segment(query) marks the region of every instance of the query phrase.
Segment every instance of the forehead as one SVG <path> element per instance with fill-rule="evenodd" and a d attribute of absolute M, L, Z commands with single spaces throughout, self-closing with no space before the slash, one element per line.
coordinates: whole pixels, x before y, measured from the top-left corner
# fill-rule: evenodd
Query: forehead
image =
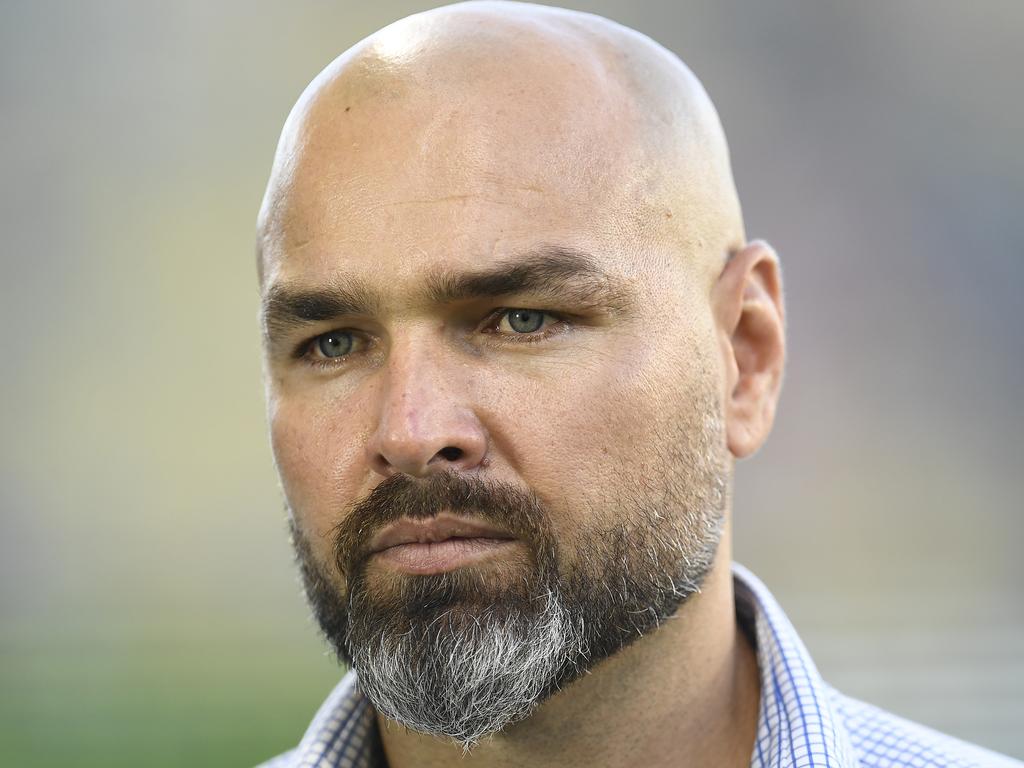
<path fill-rule="evenodd" d="M 556 82 L 539 78 L 481 79 L 473 89 L 438 86 L 422 88 L 405 80 L 343 80 L 315 96 L 300 120 L 286 129 L 267 202 L 261 242 L 267 275 L 300 273 L 312 279 L 324 278 L 342 260 L 360 269 L 392 270 L 393 277 L 410 265 L 449 263 L 452 267 L 471 268 L 490 255 L 527 250 L 539 242 L 565 245 L 596 254 L 616 254 L 657 228 L 666 211 L 650 190 L 649 163 L 636 139 L 637 127 L 616 88 L 594 88 L 593 76 L 569 74 Z"/>
<path fill-rule="evenodd" d="M 444 60 L 397 75 L 390 74 L 394 56 L 364 54 L 344 66 L 351 71 L 316 90 L 286 127 L 268 194 L 262 224 L 263 284 L 329 283 L 338 272 L 365 274 L 392 288 L 421 281 L 424 274 L 441 270 L 471 271 L 545 244 L 579 250 L 605 262 L 605 271 L 641 274 L 664 262 L 672 204 L 654 181 L 657 163 L 638 135 L 642 129 L 629 95 L 590 58 L 559 55 L 557 77 L 552 77 L 553 62 L 543 55 L 525 56 L 515 72 L 478 65 L 470 88 L 458 61 Z"/>

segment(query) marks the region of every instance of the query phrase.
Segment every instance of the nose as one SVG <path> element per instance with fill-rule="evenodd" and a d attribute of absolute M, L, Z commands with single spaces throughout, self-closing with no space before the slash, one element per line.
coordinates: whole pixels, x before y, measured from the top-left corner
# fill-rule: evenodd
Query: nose
<path fill-rule="evenodd" d="M 373 470 L 386 477 L 398 473 L 422 477 L 436 472 L 473 469 L 485 463 L 488 441 L 486 431 L 472 409 L 470 386 L 465 374 L 465 367 L 446 358 L 438 344 L 430 344 L 420 335 L 417 340 L 408 337 L 400 349 L 395 344 L 383 372 L 380 391 L 380 413 L 377 425 L 367 444 L 368 459 Z"/>

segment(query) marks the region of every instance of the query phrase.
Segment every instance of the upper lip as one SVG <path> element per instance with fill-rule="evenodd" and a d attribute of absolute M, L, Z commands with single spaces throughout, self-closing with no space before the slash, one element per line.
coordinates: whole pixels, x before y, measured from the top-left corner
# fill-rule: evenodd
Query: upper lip
<path fill-rule="evenodd" d="M 387 526 L 372 538 L 369 549 L 372 554 L 394 546 L 412 543 L 430 543 L 443 541 L 452 538 L 485 538 L 508 539 L 515 538 L 509 533 L 472 518 L 453 515 L 449 513 L 442 513 L 436 516 L 424 519 L 403 518 Z"/>

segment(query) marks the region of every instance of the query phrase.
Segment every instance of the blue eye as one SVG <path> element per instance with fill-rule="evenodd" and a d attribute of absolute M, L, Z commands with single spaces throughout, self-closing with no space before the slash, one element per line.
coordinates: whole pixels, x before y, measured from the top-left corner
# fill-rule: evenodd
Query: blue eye
<path fill-rule="evenodd" d="M 507 311 L 506 316 L 509 322 L 509 326 L 518 333 L 532 333 L 537 331 L 543 323 L 545 314 L 544 312 L 530 309 L 516 309 Z"/>
<path fill-rule="evenodd" d="M 327 358 L 334 358 L 341 357 L 351 352 L 353 346 L 351 333 L 344 331 L 331 331 L 318 337 L 316 341 L 316 346 L 321 355 Z"/>

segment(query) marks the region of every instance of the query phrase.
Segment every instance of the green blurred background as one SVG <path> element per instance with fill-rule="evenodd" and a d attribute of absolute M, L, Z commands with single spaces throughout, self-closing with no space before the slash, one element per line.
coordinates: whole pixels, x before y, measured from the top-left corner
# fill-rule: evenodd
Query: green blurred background
<path fill-rule="evenodd" d="M 339 674 L 309 621 L 294 571 L 265 433 L 256 316 L 254 221 L 280 126 L 301 89 L 331 59 L 367 33 L 430 4 L 406 2 L 56 2 L 5 0 L 0 5 L 0 242 L 3 248 L 0 284 L 0 764 L 14 766 L 247 766 L 294 744 Z M 680 54 L 705 82 L 726 124 L 750 236 L 769 238 L 782 256 L 787 291 L 790 361 L 775 433 L 761 453 L 737 466 L 736 554 L 777 593 L 828 679 L 843 690 L 964 738 L 1024 758 L 1024 587 L 1020 383 L 1024 367 L 1020 309 L 1024 268 L 1024 116 L 1020 88 L 1024 2 L 795 2 L 771 0 L 642 3 L 622 1 L 567 4 L 606 15 L 648 33 Z"/>

